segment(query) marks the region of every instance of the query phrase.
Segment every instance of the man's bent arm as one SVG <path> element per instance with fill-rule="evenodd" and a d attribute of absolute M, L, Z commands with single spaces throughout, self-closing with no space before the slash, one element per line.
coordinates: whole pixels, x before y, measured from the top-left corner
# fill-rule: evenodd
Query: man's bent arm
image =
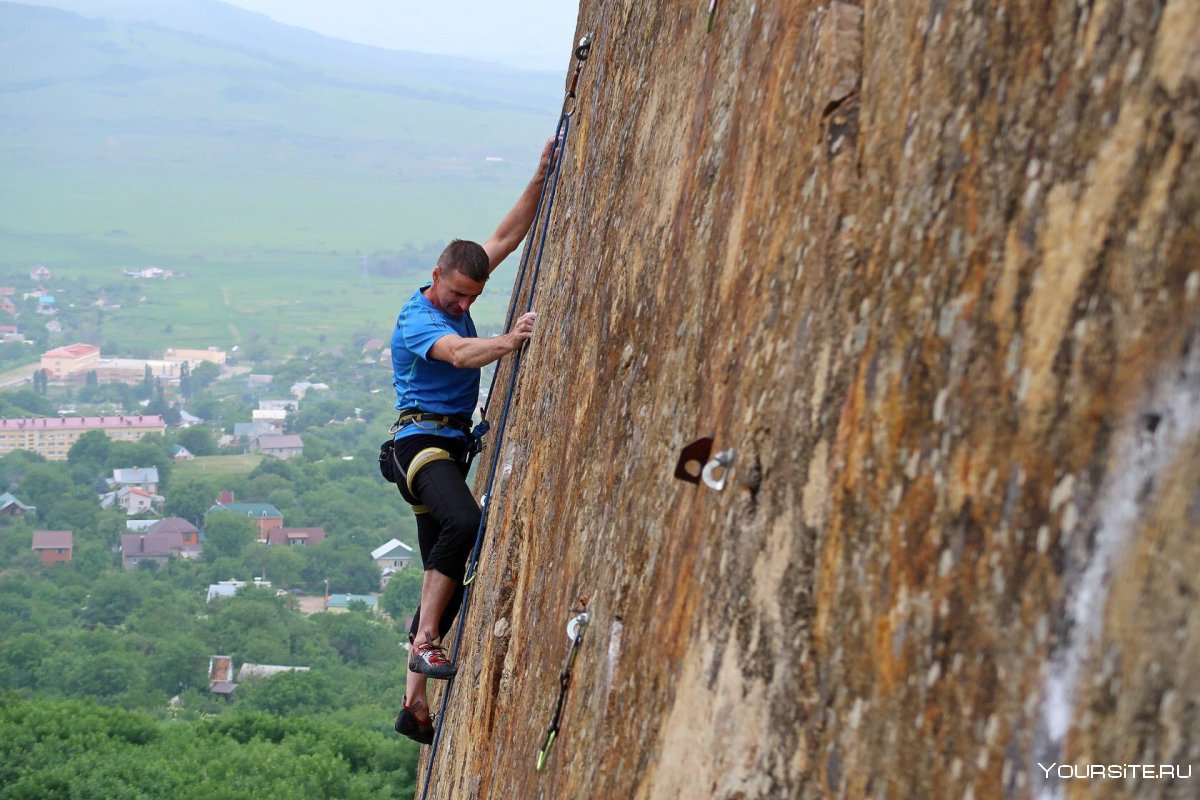
<path fill-rule="evenodd" d="M 483 246 L 489 257 L 489 274 L 497 268 L 503 260 L 515 250 L 529 231 L 532 224 L 542 186 L 549 168 L 550 151 L 553 143 L 553 137 L 547 144 L 541 156 L 538 169 L 512 209 L 508 212 L 488 241 Z"/>
<path fill-rule="evenodd" d="M 428 352 L 430 358 L 448 363 L 457 368 L 478 369 L 497 360 L 503 356 L 519 348 L 523 340 L 510 333 L 487 338 L 461 337 L 454 335 L 447 335 L 437 340 Z"/>

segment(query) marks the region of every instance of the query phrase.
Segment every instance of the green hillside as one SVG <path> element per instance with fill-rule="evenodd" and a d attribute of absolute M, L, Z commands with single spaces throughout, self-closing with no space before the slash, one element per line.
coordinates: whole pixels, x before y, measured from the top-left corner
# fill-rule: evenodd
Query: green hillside
<path fill-rule="evenodd" d="M 0 275 L 20 276 L 40 262 L 53 270 L 56 294 L 71 296 L 73 281 L 121 281 L 121 270 L 154 265 L 188 274 L 182 281 L 143 283 L 144 303 L 104 314 L 102 338 L 119 343 L 134 335 L 149 343 L 232 346 L 246 330 L 271 329 L 280 346 L 318 344 L 321 336 L 387 332 L 399 299 L 411 291 L 414 276 L 428 274 L 429 254 L 451 237 L 485 238 L 525 184 L 553 122 L 560 90 L 558 76 L 388 51 L 330 40 L 207 0 L 169 6 L 195 12 L 166 25 L 90 19 L 63 11 L 0 2 L 0 186 Z M 482 310 L 481 322 L 495 324 L 501 286 Z M 62 340 L 74 340 L 66 317 Z M 216 7 L 227 19 L 204 15 Z M 198 22 L 216 19 L 207 31 Z"/>

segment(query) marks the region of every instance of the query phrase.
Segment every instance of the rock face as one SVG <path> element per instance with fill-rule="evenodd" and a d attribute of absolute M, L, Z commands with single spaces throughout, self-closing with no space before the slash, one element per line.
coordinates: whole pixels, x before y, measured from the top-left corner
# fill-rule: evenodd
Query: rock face
<path fill-rule="evenodd" d="M 461 659 L 429 798 L 1179 798 L 1200 796 L 1200 91 L 1200 5 L 1193 0 L 1052 2 L 724 2 L 700 2 L 583 2 L 579 29 L 596 37 L 584 70 L 536 300 L 540 328 L 522 363 Z M 736 454 L 722 492 L 672 476 L 681 448 L 704 435 Z M 564 627 L 585 598 L 591 616 L 572 673 L 559 736 L 541 773 L 534 770 L 569 647 Z M 1084 780 L 1090 765 L 1164 764 L 1189 778 L 1134 773 Z"/>

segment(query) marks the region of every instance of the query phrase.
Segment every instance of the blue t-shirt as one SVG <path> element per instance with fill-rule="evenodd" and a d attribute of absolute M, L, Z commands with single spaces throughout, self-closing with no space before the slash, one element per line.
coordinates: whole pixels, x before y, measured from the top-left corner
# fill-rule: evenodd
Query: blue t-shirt
<path fill-rule="evenodd" d="M 456 318 L 436 308 L 422 293 L 431 284 L 425 284 L 413 294 L 400 311 L 391 340 L 393 383 L 397 396 L 396 409 L 418 408 L 425 412 L 471 419 L 478 400 L 481 370 L 455 367 L 449 363 L 432 359 L 428 353 L 436 341 L 445 336 L 476 337 L 478 333 L 468 312 Z M 436 435 L 465 438 L 465 434 L 453 428 L 429 423 L 415 423 L 406 426 L 397 433 L 396 438 L 415 435 Z"/>

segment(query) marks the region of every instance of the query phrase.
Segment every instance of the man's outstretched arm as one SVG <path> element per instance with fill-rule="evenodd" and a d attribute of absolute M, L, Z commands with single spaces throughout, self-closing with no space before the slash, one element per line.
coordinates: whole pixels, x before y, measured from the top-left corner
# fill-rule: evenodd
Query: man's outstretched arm
<path fill-rule="evenodd" d="M 520 348 L 532 335 L 534 323 L 537 315 L 533 312 L 527 312 L 515 322 L 512 330 L 508 333 L 487 338 L 463 337 L 448 335 L 438 339 L 430 349 L 428 354 L 430 358 L 448 363 L 458 368 L 478 369 L 497 360 L 503 356 Z"/>
<path fill-rule="evenodd" d="M 491 237 L 483 246 L 489 257 L 489 274 L 497 268 L 503 260 L 517 248 L 528 232 L 532 224 L 543 182 L 550 167 L 550 155 L 553 137 L 547 143 L 542 153 L 537 171 L 513 207 L 507 214 Z"/>

